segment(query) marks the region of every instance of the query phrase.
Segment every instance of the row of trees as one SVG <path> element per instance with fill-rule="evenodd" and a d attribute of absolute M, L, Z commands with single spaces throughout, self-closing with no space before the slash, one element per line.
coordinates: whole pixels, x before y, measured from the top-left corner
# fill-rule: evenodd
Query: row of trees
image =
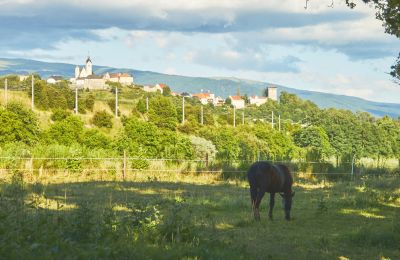
<path fill-rule="evenodd" d="M 127 150 L 131 156 L 191 159 L 204 159 L 206 154 L 222 161 L 231 161 L 238 160 L 250 162 L 259 159 L 324 161 L 335 158 L 338 165 L 348 162 L 355 158 L 368 157 L 380 160 L 390 158 L 400 158 L 400 121 L 386 117 L 377 119 L 366 113 L 353 113 L 347 110 L 329 109 L 321 109 L 311 102 L 302 100 L 295 95 L 283 92 L 279 102 L 270 101 L 259 107 L 251 106 L 245 109 L 246 117 L 245 124 L 232 127 L 233 115 L 231 106 L 214 107 L 209 105 L 203 107 L 203 125 L 200 118 L 201 104 L 194 99 L 188 99 L 185 105 L 185 123 L 181 125 L 182 119 L 182 98 L 155 94 L 149 96 L 149 109 L 146 108 L 145 93 L 139 89 L 127 88 L 122 93 L 134 98 L 131 102 L 136 103 L 130 116 L 122 116 L 123 130 L 116 135 L 111 135 L 109 129 L 113 127 L 113 117 L 107 111 L 97 111 L 90 121 L 93 127 L 87 128 L 79 117 L 73 116 L 67 109 L 71 110 L 72 91 L 67 87 L 61 86 L 57 88 L 38 80 L 36 87 L 39 107 L 43 109 L 54 109 L 51 118 L 53 123 L 45 129 L 40 129 L 37 116 L 20 105 L 10 104 L 5 108 L 0 108 L 0 147 L 6 143 L 21 142 L 30 145 L 55 143 L 67 146 L 76 144 L 93 149 L 105 149 L 122 152 Z M 280 132 L 264 119 L 269 117 L 272 111 L 283 118 Z M 95 93 L 87 93 L 86 98 L 93 108 Z"/>

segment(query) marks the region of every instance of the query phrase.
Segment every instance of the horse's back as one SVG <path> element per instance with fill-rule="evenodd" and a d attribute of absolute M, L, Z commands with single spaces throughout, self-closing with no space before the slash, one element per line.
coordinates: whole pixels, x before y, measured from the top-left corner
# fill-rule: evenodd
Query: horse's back
<path fill-rule="evenodd" d="M 250 187 L 254 187 L 261 188 L 269 192 L 280 192 L 286 190 L 292 186 L 293 180 L 289 169 L 286 165 L 280 164 L 274 165 L 268 162 L 260 161 L 252 164 L 249 169 L 247 173 L 249 183 Z"/>
<path fill-rule="evenodd" d="M 263 161 L 259 161 L 254 163 L 250 166 L 250 167 L 247 173 L 248 179 L 250 186 L 259 187 L 263 187 L 265 188 L 268 183 L 269 175 L 270 171 L 271 173 L 272 164 Z"/>

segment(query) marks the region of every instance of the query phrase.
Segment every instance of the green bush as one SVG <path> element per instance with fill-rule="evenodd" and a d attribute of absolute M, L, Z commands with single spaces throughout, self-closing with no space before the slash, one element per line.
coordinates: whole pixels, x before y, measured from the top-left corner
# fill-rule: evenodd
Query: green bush
<path fill-rule="evenodd" d="M 105 149 L 109 148 L 112 141 L 111 138 L 107 137 L 107 136 L 96 129 L 85 130 L 82 136 L 82 144 L 89 148 L 100 148 Z"/>
<path fill-rule="evenodd" d="M 104 110 L 102 111 L 97 111 L 94 115 L 91 121 L 94 125 L 100 128 L 104 127 L 107 128 L 112 128 L 113 125 L 112 120 L 113 116 L 109 114 Z"/>
<path fill-rule="evenodd" d="M 72 113 L 70 111 L 62 109 L 58 109 L 54 110 L 54 111 L 51 116 L 51 120 L 55 122 L 56 121 L 60 121 L 66 119 L 67 117 L 72 115 Z"/>
<path fill-rule="evenodd" d="M 81 134 L 83 131 L 84 127 L 83 123 L 78 117 L 74 116 L 70 116 L 60 121 L 56 121 L 54 125 L 51 126 L 49 130 L 44 133 L 43 138 L 47 143 L 57 143 L 65 145 L 70 145 L 74 143 L 81 143 Z"/>
<path fill-rule="evenodd" d="M 0 146 L 6 143 L 15 142 L 20 142 L 31 145 L 35 143 L 39 140 L 40 129 L 39 128 L 38 120 L 34 113 L 30 110 L 26 109 L 20 104 L 10 103 L 5 109 L 0 107 Z"/>

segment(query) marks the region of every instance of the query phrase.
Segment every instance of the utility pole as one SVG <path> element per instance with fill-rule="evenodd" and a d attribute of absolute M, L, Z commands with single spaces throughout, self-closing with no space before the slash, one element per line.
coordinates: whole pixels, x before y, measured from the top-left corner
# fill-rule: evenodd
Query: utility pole
<path fill-rule="evenodd" d="M 118 89 L 116 86 L 115 92 L 116 96 L 115 97 L 115 117 L 118 118 Z"/>
<path fill-rule="evenodd" d="M 8 92 L 7 94 L 8 88 L 8 82 L 6 77 L 5 82 L 5 104 L 7 107 L 8 101 Z"/>
<path fill-rule="evenodd" d="M 147 113 L 149 109 L 149 100 L 147 95 L 146 97 L 146 109 Z"/>
<path fill-rule="evenodd" d="M 236 108 L 234 105 L 234 115 L 233 126 L 236 127 Z"/>
<path fill-rule="evenodd" d="M 76 85 L 75 92 L 75 107 L 74 111 L 75 109 L 75 113 L 77 116 L 78 112 L 78 88 Z"/>
<path fill-rule="evenodd" d="M 185 120 L 185 98 L 186 97 L 182 96 L 182 124 L 184 124 Z"/>
<path fill-rule="evenodd" d="M 274 127 L 274 113 L 272 110 L 272 116 L 271 125 L 273 129 Z"/>
<path fill-rule="evenodd" d="M 201 105 L 201 124 L 202 126 L 204 122 L 203 117 L 204 114 L 203 109 L 203 105 Z"/>
<path fill-rule="evenodd" d="M 32 73 L 31 77 L 31 81 L 32 95 L 32 111 L 34 111 L 34 76 Z"/>
<path fill-rule="evenodd" d="M 281 117 L 279 113 L 279 133 L 281 130 Z"/>

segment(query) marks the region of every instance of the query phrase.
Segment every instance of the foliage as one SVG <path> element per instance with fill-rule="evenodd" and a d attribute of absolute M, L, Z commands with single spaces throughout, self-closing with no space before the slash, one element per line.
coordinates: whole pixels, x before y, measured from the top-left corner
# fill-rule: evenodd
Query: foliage
<path fill-rule="evenodd" d="M 217 153 L 217 150 L 214 144 L 210 141 L 206 139 L 200 137 L 194 136 L 190 136 L 191 145 L 193 146 L 193 149 L 195 153 L 195 158 L 200 160 L 204 160 L 207 156 L 210 161 L 214 159 Z"/>
<path fill-rule="evenodd" d="M 48 84 L 42 80 L 36 80 L 34 83 L 35 93 L 34 91 L 35 97 L 34 95 L 35 101 L 35 106 L 36 106 L 42 109 L 54 109 L 58 108 L 63 109 L 74 109 L 75 95 L 74 93 L 64 81 L 54 85 L 52 84 Z M 27 89 L 28 93 L 31 97 L 31 89 Z"/>
<path fill-rule="evenodd" d="M 85 105 L 86 109 L 91 110 L 89 111 L 93 111 L 94 106 L 95 102 L 95 98 L 93 94 L 91 94 L 93 93 L 89 94 L 85 100 Z"/>
<path fill-rule="evenodd" d="M 100 128 L 104 127 L 105 128 L 112 128 L 113 125 L 112 120 L 113 116 L 108 113 L 104 110 L 102 111 L 97 111 L 94 115 L 91 121 L 91 123 Z"/>
<path fill-rule="evenodd" d="M 95 149 L 94 148 L 108 149 L 112 143 L 112 139 L 107 136 L 96 129 L 91 129 L 89 130 L 85 130 L 81 136 L 82 144 L 89 148 Z"/>
<path fill-rule="evenodd" d="M 50 117 L 52 121 L 59 121 L 63 120 L 72 115 L 72 113 L 70 111 L 62 109 L 55 109 Z"/>
<path fill-rule="evenodd" d="M 11 103 L 5 108 L 0 107 L 0 146 L 6 143 L 15 142 L 20 142 L 31 145 L 37 142 L 39 138 L 40 131 L 37 118 L 33 112 L 29 110 L 24 108 L 21 104 Z"/>
<path fill-rule="evenodd" d="M 70 145 L 74 143 L 81 143 L 81 133 L 83 132 L 84 128 L 83 122 L 79 118 L 75 116 L 70 116 L 60 121 L 56 121 L 48 130 L 44 132 L 43 138 L 44 142 L 51 143 L 56 143 L 64 145 Z"/>
<path fill-rule="evenodd" d="M 307 160 L 313 161 L 315 160 L 319 161 L 324 158 L 329 158 L 330 152 L 331 152 L 331 148 L 328 137 L 326 133 L 323 128 L 315 126 L 308 126 L 310 127 L 303 128 L 293 133 L 293 137 L 295 144 L 303 148 L 307 148 Z"/>
<path fill-rule="evenodd" d="M 157 96 L 149 100 L 149 121 L 154 123 L 158 127 L 170 130 L 175 130 L 178 122 L 177 113 L 176 109 L 174 105 L 169 98 L 162 96 Z"/>

